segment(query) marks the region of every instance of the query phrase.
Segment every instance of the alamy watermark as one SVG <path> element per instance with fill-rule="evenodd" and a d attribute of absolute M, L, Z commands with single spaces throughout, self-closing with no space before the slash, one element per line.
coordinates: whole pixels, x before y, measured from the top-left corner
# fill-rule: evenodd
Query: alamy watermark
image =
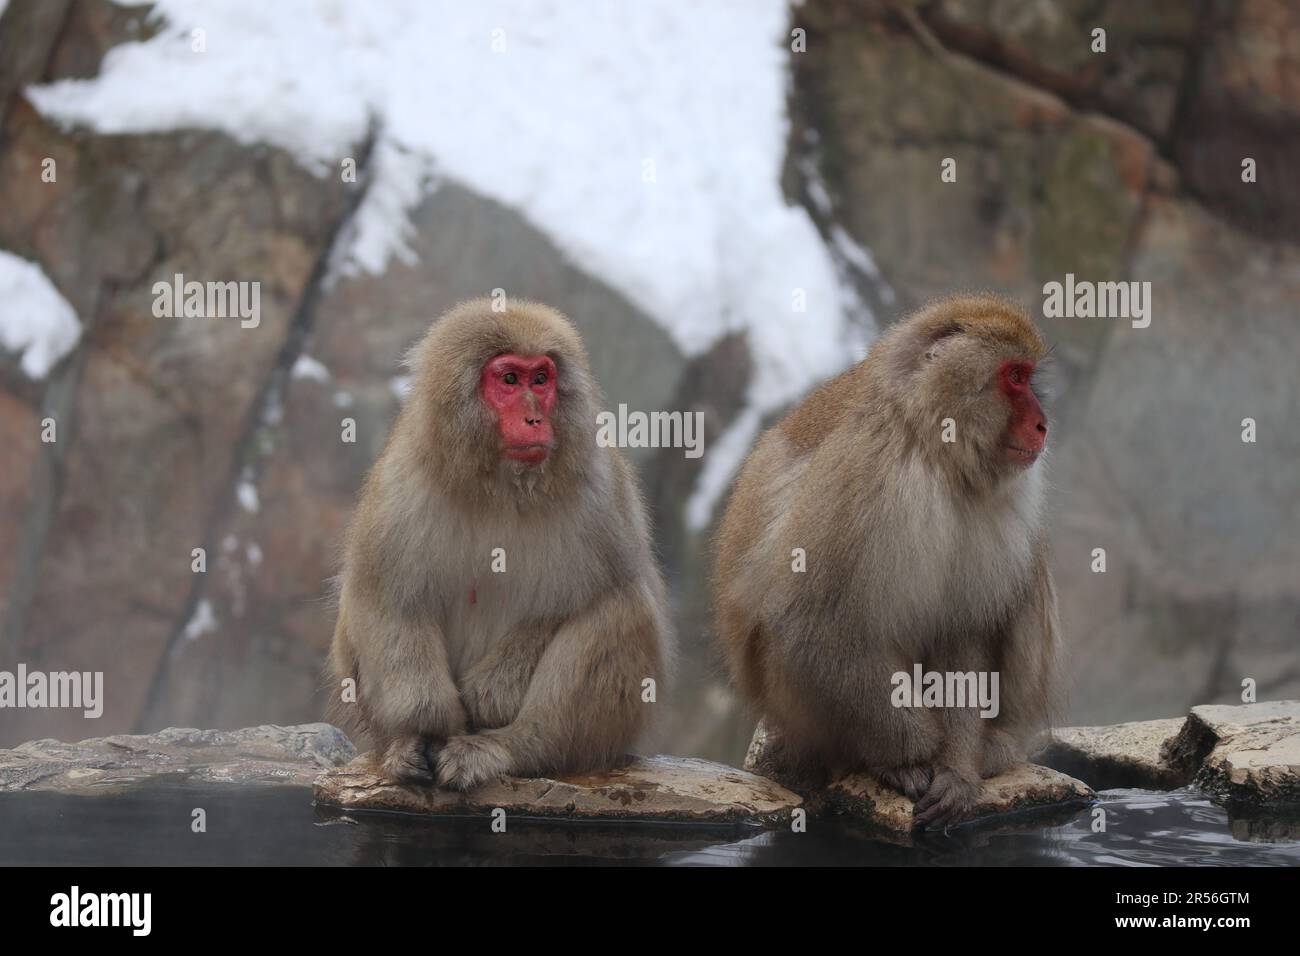
<path fill-rule="evenodd" d="M 999 696 L 999 673 L 982 671 L 952 672 L 924 671 L 921 663 L 915 663 L 912 672 L 898 671 L 891 676 L 891 703 L 893 707 L 958 708 L 978 707 L 982 718 L 995 718 L 1000 711 Z"/>
<path fill-rule="evenodd" d="M 103 712 L 103 672 L 28 671 L 26 664 L 19 663 L 15 672 L 0 671 L 0 708 L 80 708 L 85 718 L 100 718 Z"/>
<path fill-rule="evenodd" d="M 1047 318 L 1128 318 L 1134 328 L 1147 328 L 1151 322 L 1151 282 L 1126 281 L 1108 282 L 1076 281 L 1073 273 L 1066 273 L 1065 282 L 1049 281 L 1043 287 L 1043 315 Z"/>
<path fill-rule="evenodd" d="M 115 893 L 82 892 L 78 885 L 73 885 L 68 893 L 56 893 L 51 898 L 50 926 L 63 928 L 92 927 L 129 927 L 135 937 L 148 936 L 151 931 L 151 910 L 152 894 L 147 892 Z"/>
<path fill-rule="evenodd" d="M 628 411 L 627 404 L 619 404 L 617 412 L 601 411 L 596 415 L 597 431 L 596 442 L 601 447 L 640 448 L 684 448 L 686 459 L 699 458 L 703 453 L 704 433 L 704 412 L 654 412 Z"/>
<path fill-rule="evenodd" d="M 186 281 L 182 273 L 177 273 L 171 282 L 164 280 L 154 283 L 152 290 L 154 295 L 153 316 L 161 318 L 225 318 L 238 317 L 242 328 L 256 328 L 260 323 L 260 281 L 211 281 L 204 283 L 196 281 Z"/>

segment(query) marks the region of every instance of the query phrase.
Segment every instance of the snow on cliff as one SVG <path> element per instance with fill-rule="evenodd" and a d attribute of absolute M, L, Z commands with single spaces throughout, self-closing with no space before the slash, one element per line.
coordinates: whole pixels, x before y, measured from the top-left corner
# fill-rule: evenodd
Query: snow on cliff
<path fill-rule="evenodd" d="M 728 330 L 747 329 L 763 388 L 752 393 L 744 428 L 863 354 L 870 316 L 838 279 L 833 258 L 804 210 L 787 204 L 778 185 L 787 131 L 785 104 L 790 37 L 785 0 L 691 3 L 669 0 L 610 3 L 599 0 L 499 0 L 472 4 L 394 0 L 368 4 L 321 0 L 157 0 L 164 27 L 156 37 L 110 50 L 99 77 L 29 88 L 29 98 L 48 118 L 112 133 L 156 131 L 179 127 L 217 128 L 244 142 L 266 141 L 287 148 L 313 169 L 337 174 L 373 122 L 378 132 L 372 186 L 356 220 L 344 268 L 381 271 L 393 255 L 409 260 L 407 211 L 444 176 L 514 208 L 548 234 L 572 259 L 648 310 L 689 354 L 701 352 Z M 690 514 L 703 521 L 738 462 L 711 456 Z M 749 447 L 734 433 L 728 446 Z"/>
<path fill-rule="evenodd" d="M 24 372 L 33 379 L 42 379 L 56 363 L 74 348 L 81 335 L 81 325 L 71 305 L 65 300 L 38 265 L 0 249 L 0 346 L 9 352 L 21 354 L 20 364 Z"/>

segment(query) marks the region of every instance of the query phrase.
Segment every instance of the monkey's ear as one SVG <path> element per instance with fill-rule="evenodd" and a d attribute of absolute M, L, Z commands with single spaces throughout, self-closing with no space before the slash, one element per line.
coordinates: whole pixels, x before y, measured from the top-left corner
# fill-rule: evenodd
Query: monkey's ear
<path fill-rule="evenodd" d="M 930 336 L 923 354 L 924 360 L 931 361 L 937 358 L 950 339 L 962 331 L 961 326 L 956 323 L 949 323 L 933 331 Z"/>

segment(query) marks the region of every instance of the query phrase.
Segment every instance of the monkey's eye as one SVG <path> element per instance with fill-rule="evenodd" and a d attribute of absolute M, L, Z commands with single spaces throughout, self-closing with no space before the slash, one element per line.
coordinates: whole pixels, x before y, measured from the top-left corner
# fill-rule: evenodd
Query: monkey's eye
<path fill-rule="evenodd" d="M 513 385 L 518 384 L 518 375 L 514 372 L 508 372 L 503 377 L 504 384 Z"/>
<path fill-rule="evenodd" d="M 547 380 L 547 376 L 545 372 L 540 372 L 535 376 L 533 384 L 536 385 L 544 385 Z"/>
<path fill-rule="evenodd" d="M 1013 368 L 1009 374 L 1010 381 L 1014 384 L 1018 385 L 1023 383 L 1024 376 L 1020 368 Z"/>

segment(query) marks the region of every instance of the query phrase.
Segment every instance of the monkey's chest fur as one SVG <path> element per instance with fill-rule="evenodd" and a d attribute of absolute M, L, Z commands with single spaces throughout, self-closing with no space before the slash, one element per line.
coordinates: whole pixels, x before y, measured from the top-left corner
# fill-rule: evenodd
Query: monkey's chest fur
<path fill-rule="evenodd" d="M 795 547 L 807 548 L 807 574 L 791 574 L 788 562 L 782 561 L 763 601 L 764 614 L 781 640 L 831 646 L 845 653 L 896 653 L 900 662 L 931 664 L 921 657 L 942 655 L 952 664 L 978 665 L 979 661 L 963 661 L 961 649 L 1005 625 L 1010 610 L 1019 605 L 1031 582 L 1042 495 L 1042 477 L 1036 468 L 1015 477 L 999 495 L 975 508 L 957 498 L 939 477 L 918 462 L 901 470 L 898 483 L 859 500 L 854 513 L 835 515 L 833 522 L 797 509 L 772 512 L 775 536 L 789 545 L 778 552 L 788 556 Z"/>
<path fill-rule="evenodd" d="M 613 568 L 594 551 L 581 514 L 570 508 L 551 509 L 534 519 L 508 511 L 471 515 L 448 507 L 426 554 L 430 586 L 438 595 L 439 621 L 453 678 L 458 680 L 483 658 L 524 629 L 542 622 L 561 622 L 578 612 L 614 581 Z"/>

